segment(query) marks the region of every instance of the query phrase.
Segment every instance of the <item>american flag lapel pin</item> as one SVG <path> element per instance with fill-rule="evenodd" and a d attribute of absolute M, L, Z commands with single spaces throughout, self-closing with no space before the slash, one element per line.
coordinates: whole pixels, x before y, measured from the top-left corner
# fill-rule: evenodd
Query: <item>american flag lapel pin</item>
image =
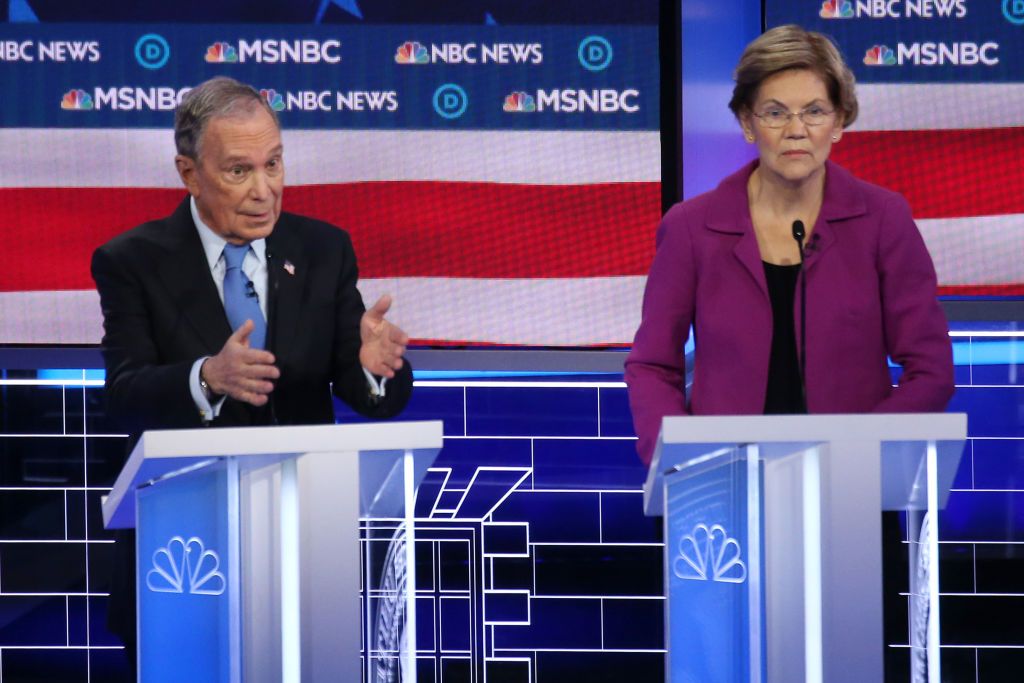
<path fill-rule="evenodd" d="M 294 276 L 295 272 L 295 267 L 293 263 L 289 260 L 285 260 L 283 266 L 284 270 L 291 276 Z"/>

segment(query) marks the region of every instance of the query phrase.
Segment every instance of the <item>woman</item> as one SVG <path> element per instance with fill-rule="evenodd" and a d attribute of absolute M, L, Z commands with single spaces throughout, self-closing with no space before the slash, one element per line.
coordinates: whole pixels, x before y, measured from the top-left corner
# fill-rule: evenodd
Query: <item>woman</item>
<path fill-rule="evenodd" d="M 642 320 L 624 370 L 642 459 L 649 464 L 663 416 L 692 414 L 831 413 L 942 411 L 953 392 L 953 365 L 946 320 L 936 299 L 936 272 L 905 200 L 895 193 L 859 180 L 827 158 L 857 114 L 853 75 L 827 37 L 792 25 L 771 29 L 747 47 L 736 70 L 731 108 L 748 142 L 756 145 L 758 158 L 721 182 L 717 189 L 674 206 L 665 216 L 657 233 L 657 250 L 645 290 Z M 692 324 L 695 337 L 694 382 L 687 401 L 683 349 Z M 799 350 L 800 278 L 806 278 L 806 351 Z M 892 387 L 886 356 L 904 368 L 897 388 Z M 797 220 L 805 227 L 803 259 L 793 232 Z"/>

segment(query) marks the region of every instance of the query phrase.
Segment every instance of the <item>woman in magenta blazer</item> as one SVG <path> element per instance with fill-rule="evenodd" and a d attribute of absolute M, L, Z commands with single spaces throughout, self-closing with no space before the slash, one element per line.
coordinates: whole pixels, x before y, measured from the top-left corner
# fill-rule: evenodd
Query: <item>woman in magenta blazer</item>
<path fill-rule="evenodd" d="M 943 411 L 953 392 L 953 363 L 946 321 L 938 301 L 935 268 L 902 196 L 860 180 L 827 159 L 831 149 L 858 114 L 853 75 L 827 37 L 792 25 L 771 29 L 747 47 L 735 72 L 736 84 L 730 105 L 749 143 L 756 144 L 759 158 L 722 181 L 715 190 L 678 204 L 665 215 L 657 234 L 657 250 L 646 286 L 641 323 L 624 369 L 641 458 L 649 464 L 664 415 Z M 684 347 L 692 326 L 695 339 L 694 377 L 688 398 L 685 391 Z M 800 359 L 800 278 L 806 278 L 806 350 Z M 892 386 L 886 356 L 904 368 L 897 387 Z M 803 256 L 793 235 L 796 221 L 806 226 Z"/>

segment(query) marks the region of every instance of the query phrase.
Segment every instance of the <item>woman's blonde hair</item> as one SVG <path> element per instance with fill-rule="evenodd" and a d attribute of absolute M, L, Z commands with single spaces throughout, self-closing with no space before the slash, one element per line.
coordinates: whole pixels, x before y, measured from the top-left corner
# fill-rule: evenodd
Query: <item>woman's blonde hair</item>
<path fill-rule="evenodd" d="M 799 26 L 791 24 L 772 28 L 750 43 L 744 51 L 734 73 L 735 85 L 729 107 L 738 119 L 742 113 L 751 112 L 760 85 L 771 76 L 784 71 L 794 69 L 805 69 L 814 72 L 824 81 L 832 104 L 840 115 L 843 127 L 849 126 L 857 119 L 858 111 L 854 77 L 835 44 L 824 34 L 808 31 Z"/>

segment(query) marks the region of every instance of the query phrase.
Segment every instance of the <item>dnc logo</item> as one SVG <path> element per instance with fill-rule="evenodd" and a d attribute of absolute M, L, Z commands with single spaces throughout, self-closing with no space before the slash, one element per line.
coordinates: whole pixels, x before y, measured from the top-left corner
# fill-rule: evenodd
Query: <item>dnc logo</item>
<path fill-rule="evenodd" d="M 63 95 L 61 103 L 61 108 L 65 110 L 92 110 L 94 106 L 93 98 L 85 91 L 81 89 L 72 89 Z"/>
<path fill-rule="evenodd" d="M 1003 0 L 1002 5 L 1002 10 L 1005 18 L 1012 23 L 1019 26 L 1024 24 L 1024 0 Z"/>
<path fill-rule="evenodd" d="M 430 61 L 425 46 L 418 42 L 414 41 L 407 41 L 398 47 L 394 59 L 397 64 L 426 64 Z"/>
<path fill-rule="evenodd" d="M 152 568 L 146 573 L 146 585 L 152 592 L 173 593 L 184 593 L 215 596 L 223 594 L 226 588 L 225 576 L 219 569 L 219 557 L 215 551 L 206 549 L 203 540 L 197 537 L 190 537 L 187 542 L 182 536 L 173 536 L 166 546 L 158 549 L 153 553 Z"/>
<path fill-rule="evenodd" d="M 282 111 L 285 107 L 282 95 L 272 88 L 270 89 L 260 89 L 260 94 L 267 102 L 270 107 L 276 112 Z"/>
<path fill-rule="evenodd" d="M 613 57 L 613 48 L 608 40 L 600 36 L 595 35 L 584 38 L 580 43 L 578 49 L 578 58 L 581 65 L 587 70 L 593 72 L 603 71 L 611 64 Z"/>
<path fill-rule="evenodd" d="M 888 47 L 884 45 L 874 45 L 866 51 L 863 61 L 864 64 L 870 66 L 890 66 L 896 64 L 896 59 L 892 50 Z"/>
<path fill-rule="evenodd" d="M 503 107 L 503 111 L 508 112 L 532 112 L 536 111 L 536 105 L 534 97 L 523 91 L 515 91 L 506 96 Z"/>
<path fill-rule="evenodd" d="M 444 119 L 451 120 L 461 117 L 467 110 L 469 103 L 468 95 L 464 89 L 456 84 L 448 83 L 436 88 L 433 98 L 433 106 L 436 113 Z"/>
<path fill-rule="evenodd" d="M 848 0 L 825 0 L 822 5 L 819 16 L 825 19 L 843 19 L 853 17 L 854 13 L 852 3 Z"/>
<path fill-rule="evenodd" d="M 238 62 L 238 56 L 237 51 L 234 46 L 226 42 L 219 41 L 210 45 L 207 49 L 205 56 L 205 61 L 209 63 L 233 63 Z"/>

